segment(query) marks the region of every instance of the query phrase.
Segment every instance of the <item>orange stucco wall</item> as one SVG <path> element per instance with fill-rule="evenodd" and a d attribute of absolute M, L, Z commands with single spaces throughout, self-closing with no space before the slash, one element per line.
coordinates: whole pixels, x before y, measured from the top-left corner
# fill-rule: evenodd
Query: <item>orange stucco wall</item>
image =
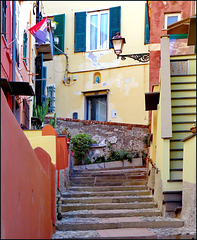
<path fill-rule="evenodd" d="M 60 172 L 58 172 L 62 169 L 66 169 L 64 168 L 68 167 L 68 148 L 67 144 L 66 137 L 60 136 L 62 137 L 58 137 L 57 134 L 56 130 L 50 125 L 45 125 L 42 130 L 42 134 L 43 136 L 50 135 L 56 136 L 56 170 L 58 171 L 57 182 L 57 186 L 59 189 L 60 176 Z"/>
<path fill-rule="evenodd" d="M 51 179 L 50 174 L 44 171 L 50 168 L 50 156 L 45 152 L 41 152 L 47 161 L 41 163 L 35 152 L 30 145 L 28 140 L 21 129 L 10 109 L 2 90 L 1 91 L 1 238 L 6 239 L 50 239 L 52 235 L 51 212 Z"/>

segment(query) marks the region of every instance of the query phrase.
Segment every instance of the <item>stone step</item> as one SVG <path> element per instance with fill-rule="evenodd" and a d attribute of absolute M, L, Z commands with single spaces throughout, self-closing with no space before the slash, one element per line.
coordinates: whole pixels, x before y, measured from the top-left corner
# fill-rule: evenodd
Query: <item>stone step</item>
<path fill-rule="evenodd" d="M 57 230 L 69 231 L 84 230 L 102 230 L 107 229 L 138 228 L 176 228 L 184 226 L 184 222 L 182 220 L 170 218 L 154 217 L 129 217 L 107 218 L 72 218 L 66 217 L 68 218 L 63 218 L 61 222 L 57 223 Z"/>
<path fill-rule="evenodd" d="M 71 217 L 78 218 L 104 218 L 123 217 L 127 217 L 142 216 L 146 217 L 161 216 L 161 211 L 155 208 L 151 209 L 120 209 L 114 210 L 116 209 L 110 210 L 87 210 L 71 211 L 62 213 L 62 217 L 68 217 L 73 218 Z"/>
<path fill-rule="evenodd" d="M 100 210 L 104 210 L 110 209 L 108 210 L 115 209 L 134 209 L 151 208 L 155 208 L 156 206 L 157 205 L 153 202 L 134 202 L 130 203 L 104 203 L 86 204 L 62 204 L 62 212 L 65 212 L 79 210 L 91 210 L 95 209 Z"/>
<path fill-rule="evenodd" d="M 76 186 L 78 187 L 72 186 L 69 187 L 65 190 L 72 191 L 76 191 L 91 192 L 95 192 L 112 191 L 122 191 L 139 190 L 146 190 L 148 189 L 147 185 L 131 185 L 133 186 L 129 185 L 131 186 L 97 186 L 91 187 L 93 186 L 87 187 L 89 186 L 84 187 L 86 186 Z"/>
<path fill-rule="evenodd" d="M 73 203 L 71 204 L 78 203 L 84 204 L 89 203 L 122 203 L 139 202 L 151 202 L 153 201 L 153 197 L 151 196 L 120 196 L 112 197 L 106 196 L 108 197 L 90 197 L 72 198 L 63 198 L 62 201 L 63 204 L 66 204 Z"/>
<path fill-rule="evenodd" d="M 136 196 L 149 195 L 152 193 L 148 190 L 140 190 L 122 191 L 115 191 L 93 192 L 80 192 L 72 191 L 73 190 L 66 192 L 62 193 L 62 197 L 68 198 L 72 198 L 89 197 L 93 197 L 100 196 L 98 197 L 109 196 Z"/>
<path fill-rule="evenodd" d="M 77 239 L 85 239 L 83 240 L 91 239 L 122 239 L 157 239 L 157 235 L 149 230 L 145 228 L 123 228 L 121 229 L 112 229 L 96 230 L 76 231 L 56 231 L 55 236 L 54 234 L 53 239 L 68 239 L 72 238 Z"/>
<path fill-rule="evenodd" d="M 134 169 L 132 170 L 124 170 L 120 171 L 114 170 L 109 171 L 105 171 L 89 172 L 91 171 L 85 172 L 80 172 L 82 171 L 74 172 L 73 171 L 72 176 L 85 176 L 83 177 L 94 176 L 100 177 L 103 176 L 115 176 L 128 175 L 147 174 L 147 169 L 139 170 L 141 169 L 137 170 L 139 169 Z"/>
<path fill-rule="evenodd" d="M 73 181 L 69 183 L 69 186 L 77 186 L 77 185 L 89 187 L 90 186 L 123 186 L 140 185 L 145 185 L 147 184 L 147 180 L 143 179 L 139 180 L 128 180 L 127 178 L 127 181 L 123 180 L 113 180 L 110 182 L 103 181 L 87 182 L 82 182 L 79 180 Z"/>
<path fill-rule="evenodd" d="M 145 165 L 140 165 L 142 166 L 133 166 L 121 167 L 105 168 L 89 169 L 76 169 L 74 166 L 73 171 L 74 172 L 84 173 L 93 172 L 98 172 L 103 171 L 101 172 L 114 171 L 118 171 L 116 170 L 123 171 L 138 170 L 147 170 Z"/>

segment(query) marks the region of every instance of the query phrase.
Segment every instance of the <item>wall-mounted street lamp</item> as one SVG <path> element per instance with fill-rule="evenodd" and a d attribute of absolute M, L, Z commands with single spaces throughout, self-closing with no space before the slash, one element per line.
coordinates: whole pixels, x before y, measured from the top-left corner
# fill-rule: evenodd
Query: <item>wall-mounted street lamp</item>
<path fill-rule="evenodd" d="M 119 32 L 118 33 L 117 31 L 116 36 L 115 36 L 110 40 L 113 45 L 114 51 L 117 56 L 117 60 L 120 56 L 122 61 L 123 60 L 127 59 L 126 58 L 126 57 L 131 58 L 140 62 L 148 62 L 149 60 L 149 53 L 145 53 L 133 54 L 120 55 L 122 52 L 123 47 L 126 42 L 124 37 L 123 39 Z"/>

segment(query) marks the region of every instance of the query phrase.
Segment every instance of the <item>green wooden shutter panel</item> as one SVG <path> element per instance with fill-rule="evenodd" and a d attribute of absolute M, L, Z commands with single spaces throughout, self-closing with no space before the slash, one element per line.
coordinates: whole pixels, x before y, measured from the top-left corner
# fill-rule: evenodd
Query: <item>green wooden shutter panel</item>
<path fill-rule="evenodd" d="M 147 3 L 145 3 L 145 35 L 144 44 L 149 44 L 150 42 L 150 34 L 149 27 L 148 14 L 147 7 Z"/>
<path fill-rule="evenodd" d="M 109 48 L 113 48 L 113 46 L 110 41 L 111 38 L 116 35 L 117 32 L 120 32 L 121 24 L 121 7 L 120 6 L 116 7 L 110 8 L 110 20 L 109 37 Z"/>
<path fill-rule="evenodd" d="M 86 50 L 86 12 L 79 12 L 75 13 L 75 39 L 74 46 L 75 52 L 85 52 Z"/>
<path fill-rule="evenodd" d="M 27 65 L 27 58 L 26 60 L 27 56 L 27 34 L 25 30 L 24 31 L 24 44 L 23 55 L 25 64 Z"/>
<path fill-rule="evenodd" d="M 64 52 L 64 44 L 65 28 L 65 14 L 61 14 L 59 15 L 54 15 L 54 21 L 58 23 L 56 29 L 54 31 L 54 37 L 58 37 L 59 39 L 59 43 L 54 45 Z M 54 55 L 63 54 L 55 48 L 53 48 L 53 51 Z"/>

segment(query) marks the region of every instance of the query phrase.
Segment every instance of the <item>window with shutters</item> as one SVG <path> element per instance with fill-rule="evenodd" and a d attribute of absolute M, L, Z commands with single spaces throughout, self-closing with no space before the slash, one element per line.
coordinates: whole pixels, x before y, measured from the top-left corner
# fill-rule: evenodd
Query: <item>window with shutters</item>
<path fill-rule="evenodd" d="M 53 51 L 54 55 L 56 55 L 63 54 L 61 53 L 65 51 L 64 50 L 65 32 L 65 14 L 61 14 L 57 15 L 54 15 L 53 20 L 54 21 L 57 23 L 56 29 L 54 31 L 54 35 L 53 33 L 54 38 L 58 38 L 58 43 L 54 42 L 55 46 L 61 50 L 62 52 L 59 51 L 54 46 Z"/>
<path fill-rule="evenodd" d="M 117 32 L 122 32 L 120 31 L 121 23 L 121 7 L 120 6 L 111 8 L 107 10 L 101 10 L 89 12 L 75 12 L 75 33 L 74 46 L 75 52 L 82 52 L 98 50 L 113 48 L 113 47 L 110 41 L 111 38 L 116 35 Z"/>
<path fill-rule="evenodd" d="M 109 11 L 103 11 L 99 12 L 95 12 L 87 13 L 87 39 L 86 43 L 87 47 L 87 51 L 96 50 L 101 50 L 108 49 L 109 47 Z"/>
<path fill-rule="evenodd" d="M 49 84 L 51 85 L 47 85 L 47 98 L 49 98 L 48 113 L 54 113 L 55 111 L 55 85 L 53 84 Z"/>

